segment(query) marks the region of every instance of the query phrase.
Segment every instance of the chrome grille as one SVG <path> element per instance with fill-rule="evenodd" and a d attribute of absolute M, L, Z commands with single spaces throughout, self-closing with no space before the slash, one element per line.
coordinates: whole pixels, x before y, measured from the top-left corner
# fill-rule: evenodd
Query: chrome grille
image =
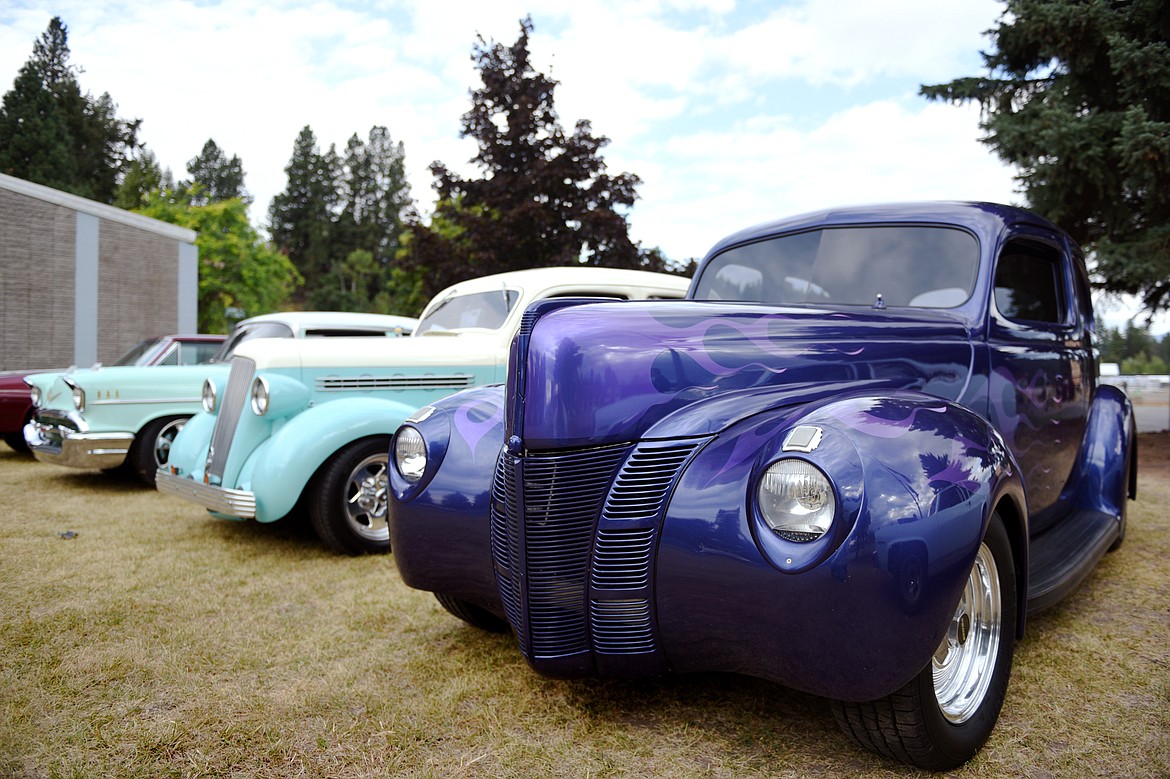
<path fill-rule="evenodd" d="M 457 390 L 475 386 L 474 376 L 462 374 L 451 375 L 381 376 L 347 377 L 318 377 L 315 382 L 317 390 L 325 392 L 394 390 L 428 389 Z"/>
<path fill-rule="evenodd" d="M 534 659 L 549 659 L 593 651 L 598 663 L 603 656 L 654 656 L 658 649 L 652 601 L 654 551 L 668 495 L 686 462 L 707 439 L 682 442 L 654 442 L 552 454 L 530 454 L 521 458 L 504 451 L 498 461 L 492 494 L 491 521 L 493 558 L 502 601 L 525 654 Z"/>
<path fill-rule="evenodd" d="M 672 482 L 681 467 L 699 445 L 699 440 L 684 443 L 658 444 L 641 444 L 625 464 L 605 504 L 604 518 L 608 520 L 627 520 L 656 517 L 661 511 Z"/>
<path fill-rule="evenodd" d="M 592 559 L 591 582 L 594 600 L 590 604 L 593 649 L 600 654 L 624 655 L 648 653 L 656 650 L 657 642 L 650 604 L 654 550 L 668 494 L 682 467 L 703 441 L 695 440 L 684 442 L 651 442 L 640 444 L 625 461 L 608 496 L 598 524 Z"/>
<path fill-rule="evenodd" d="M 519 578 L 521 566 L 519 535 L 519 509 L 516 481 L 514 475 L 519 459 L 503 450 L 499 457 L 492 489 L 491 520 L 491 542 L 497 582 L 506 616 L 516 630 L 522 652 L 528 654 L 527 632 L 521 628 L 523 624 Z"/>
<path fill-rule="evenodd" d="M 505 454 L 500 463 L 513 462 L 512 468 L 499 468 L 497 482 L 521 480 L 521 490 L 496 484 L 493 489 L 493 550 L 501 594 L 507 611 L 509 598 L 522 622 L 509 614 L 526 654 L 537 657 L 553 657 L 588 651 L 587 589 L 594 524 L 614 474 L 630 448 L 624 446 L 549 455 L 536 453 L 520 460 Z"/>
<path fill-rule="evenodd" d="M 232 364 L 226 388 L 219 402 L 219 408 L 211 440 L 211 446 L 206 471 L 207 475 L 216 480 L 222 479 L 225 466 L 239 420 L 242 415 L 255 372 L 255 361 L 239 355 L 232 358 Z"/>
<path fill-rule="evenodd" d="M 630 530 L 598 530 L 594 551 L 592 567 L 592 587 L 600 589 L 634 589 L 648 586 L 650 561 L 656 530 L 652 527 Z"/>
<path fill-rule="evenodd" d="M 593 645 L 596 652 L 612 654 L 629 654 L 655 651 L 656 645 L 648 598 L 606 601 L 593 600 L 590 606 L 593 631 Z"/>

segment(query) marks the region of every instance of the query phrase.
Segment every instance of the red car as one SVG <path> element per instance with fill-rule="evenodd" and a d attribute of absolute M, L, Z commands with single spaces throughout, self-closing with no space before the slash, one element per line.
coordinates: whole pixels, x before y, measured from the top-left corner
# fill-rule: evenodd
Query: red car
<path fill-rule="evenodd" d="M 207 362 L 215 355 L 226 336 L 200 334 L 196 335 L 165 335 L 143 340 L 112 364 L 120 366 L 190 365 Z M 21 430 L 33 415 L 29 388 L 22 379 L 28 374 L 50 372 L 43 369 L 0 372 L 0 435 L 9 446 L 18 452 L 29 452 Z"/>

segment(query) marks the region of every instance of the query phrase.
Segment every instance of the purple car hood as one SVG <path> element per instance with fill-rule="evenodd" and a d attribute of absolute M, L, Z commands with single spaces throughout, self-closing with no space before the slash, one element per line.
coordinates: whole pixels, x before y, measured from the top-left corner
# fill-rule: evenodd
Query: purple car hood
<path fill-rule="evenodd" d="M 671 437 L 714 433 L 731 422 L 767 408 L 804 402 L 852 388 L 912 388 L 954 401 L 964 394 L 975 356 L 966 324 L 960 318 L 939 310 L 775 307 L 750 304 L 654 301 L 568 305 L 541 314 L 514 346 L 515 369 L 509 377 L 509 436 L 519 436 L 527 450 L 545 450 L 631 441 L 644 437 Z"/>

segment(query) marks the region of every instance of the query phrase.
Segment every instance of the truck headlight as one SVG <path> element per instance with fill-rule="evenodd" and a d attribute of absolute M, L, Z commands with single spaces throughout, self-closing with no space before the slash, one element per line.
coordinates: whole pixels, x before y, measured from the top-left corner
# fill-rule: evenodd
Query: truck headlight
<path fill-rule="evenodd" d="M 416 428 L 408 426 L 402 426 L 395 437 L 394 448 L 395 465 L 400 475 L 408 482 L 412 484 L 417 483 L 425 473 L 427 462 L 426 442 L 421 434 Z"/>
<path fill-rule="evenodd" d="M 206 413 L 214 413 L 217 401 L 215 384 L 209 377 L 203 382 L 201 395 L 202 407 Z"/>
<path fill-rule="evenodd" d="M 262 376 L 257 376 L 252 383 L 251 392 L 251 405 L 254 412 L 257 416 L 264 416 L 268 409 L 270 394 L 268 383 Z"/>
<path fill-rule="evenodd" d="M 780 537 L 790 542 L 805 543 L 819 539 L 828 531 L 834 518 L 835 504 L 832 487 L 828 479 L 818 468 L 803 460 L 789 458 L 776 461 L 767 468 L 760 480 L 757 492 L 759 510 L 767 525 Z"/>

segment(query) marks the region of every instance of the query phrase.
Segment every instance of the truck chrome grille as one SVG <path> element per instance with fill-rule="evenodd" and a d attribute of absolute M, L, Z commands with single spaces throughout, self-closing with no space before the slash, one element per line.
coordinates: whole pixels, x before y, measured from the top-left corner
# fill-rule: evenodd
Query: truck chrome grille
<path fill-rule="evenodd" d="M 212 435 L 210 452 L 206 470 L 206 474 L 217 482 L 222 478 L 227 459 L 239 420 L 242 415 L 255 372 L 255 362 L 249 358 L 238 356 L 232 358 L 232 364 L 226 388 L 219 402 L 219 407 Z"/>
<path fill-rule="evenodd" d="M 491 526 L 493 560 L 502 603 L 525 654 L 538 660 L 588 652 L 610 655 L 644 654 L 658 650 L 651 604 L 654 550 L 667 497 L 682 468 L 704 441 L 649 443 L 519 457 L 504 451 L 498 462 L 492 491 Z"/>

